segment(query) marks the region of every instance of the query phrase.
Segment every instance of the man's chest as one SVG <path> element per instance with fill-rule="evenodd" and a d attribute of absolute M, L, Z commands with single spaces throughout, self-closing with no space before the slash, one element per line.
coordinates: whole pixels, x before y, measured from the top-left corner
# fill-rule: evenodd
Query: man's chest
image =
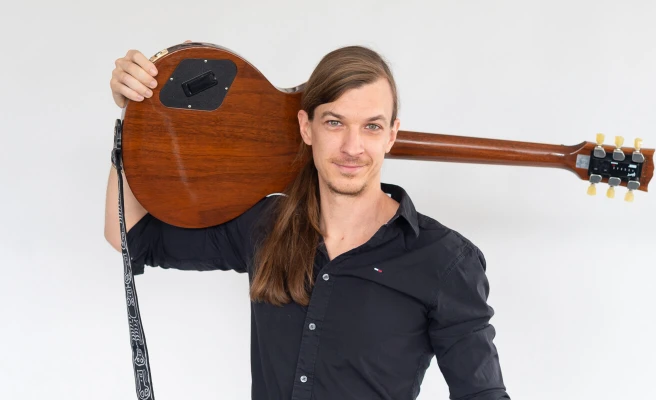
<path fill-rule="evenodd" d="M 328 346 L 335 349 L 372 348 L 389 345 L 403 347 L 404 341 L 422 336 L 427 328 L 430 303 L 434 294 L 434 277 L 426 275 L 426 267 L 404 257 L 379 257 L 373 254 L 365 255 L 347 255 L 329 260 L 324 248 L 317 255 L 314 267 L 314 283 L 310 295 L 310 304 L 304 307 L 294 303 L 279 307 L 256 307 L 256 323 L 261 327 L 271 324 L 270 331 L 280 331 L 280 323 L 287 323 L 302 332 L 312 326 L 311 333 L 321 336 L 322 346 Z"/>
<path fill-rule="evenodd" d="M 328 352 L 339 358 L 364 357 L 376 356 L 377 352 L 403 352 L 412 342 L 421 349 L 428 345 L 427 330 L 428 326 L 427 307 L 418 299 L 373 280 L 365 279 L 356 273 L 341 274 L 337 273 L 331 274 L 322 268 L 318 274 L 309 305 L 305 307 L 292 303 L 279 307 L 262 304 L 254 304 L 255 322 L 260 333 L 267 332 L 263 345 L 272 348 L 286 348 L 299 346 L 301 337 L 308 335 L 317 339 L 323 353 Z M 372 274 L 382 274 L 371 267 Z"/>
<path fill-rule="evenodd" d="M 336 279 L 330 301 L 324 312 L 321 336 L 324 350 L 333 351 L 341 355 L 370 354 L 381 351 L 400 351 L 410 342 L 427 341 L 426 333 L 428 325 L 427 308 L 415 298 L 373 281 L 350 276 L 343 276 Z"/>

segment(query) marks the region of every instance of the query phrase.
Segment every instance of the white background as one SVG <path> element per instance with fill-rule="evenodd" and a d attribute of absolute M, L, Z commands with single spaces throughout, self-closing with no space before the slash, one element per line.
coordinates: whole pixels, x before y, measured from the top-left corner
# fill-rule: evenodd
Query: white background
<path fill-rule="evenodd" d="M 121 113 L 111 99 L 109 83 L 115 60 L 134 47 L 148 56 L 187 39 L 221 44 L 248 59 L 277 87 L 292 87 L 305 81 L 324 53 L 351 43 L 370 46 L 389 59 L 400 88 L 402 129 L 566 145 L 595 140 L 595 133 L 625 136 L 628 147 L 640 136 L 648 149 L 656 147 L 656 2 L 650 0 L 600 1 L 300 1 L 172 1 L 54 2 L 40 1 L 3 3 L 0 18 L 3 47 L 0 79 L 2 228 L 0 232 L 0 399 L 129 399 L 135 397 L 120 256 L 103 238 L 104 205 L 114 121 Z M 497 346 L 507 389 L 513 400 L 651 398 L 656 377 L 654 307 L 656 194 L 637 193 L 634 205 L 623 201 L 624 189 L 613 201 L 605 198 L 605 184 L 596 198 L 585 195 L 587 183 L 566 170 L 386 160 L 381 180 L 405 187 L 419 210 L 465 235 L 481 248 L 487 258 Z M 157 399 L 245 399 L 250 397 L 249 341 L 250 327 L 247 277 L 233 272 L 198 273 L 150 269 L 137 280 Z M 434 360 L 424 379 L 419 399 L 447 399 L 448 389 Z"/>

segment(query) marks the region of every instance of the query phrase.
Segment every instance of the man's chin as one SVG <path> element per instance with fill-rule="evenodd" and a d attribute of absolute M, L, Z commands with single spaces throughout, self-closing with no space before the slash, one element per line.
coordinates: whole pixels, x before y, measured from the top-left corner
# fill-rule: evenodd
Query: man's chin
<path fill-rule="evenodd" d="M 356 197 L 363 193 L 367 186 L 365 182 L 359 182 L 359 180 L 348 180 L 343 177 L 332 181 L 327 182 L 327 186 L 331 193 L 346 196 L 352 197 Z"/>

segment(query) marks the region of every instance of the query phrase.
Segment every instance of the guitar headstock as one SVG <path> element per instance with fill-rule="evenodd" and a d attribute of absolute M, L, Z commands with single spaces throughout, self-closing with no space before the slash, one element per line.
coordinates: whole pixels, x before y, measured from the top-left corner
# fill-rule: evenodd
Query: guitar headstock
<path fill-rule="evenodd" d="M 587 194 L 596 196 L 596 185 L 600 183 L 607 183 L 609 186 L 607 190 L 607 198 L 615 198 L 615 188 L 619 186 L 625 186 L 628 190 L 625 195 L 625 200 L 630 202 L 634 200 L 634 190 L 647 192 L 649 182 L 653 176 L 654 170 L 654 149 L 642 149 L 642 139 L 638 138 L 635 139 L 633 148 L 622 147 L 625 138 L 616 135 L 615 142 L 615 147 L 603 144 L 605 138 L 605 134 L 599 133 L 596 138 L 596 143 L 586 142 L 572 155 L 576 157 L 576 167 L 575 171 L 581 178 L 590 181 Z"/>

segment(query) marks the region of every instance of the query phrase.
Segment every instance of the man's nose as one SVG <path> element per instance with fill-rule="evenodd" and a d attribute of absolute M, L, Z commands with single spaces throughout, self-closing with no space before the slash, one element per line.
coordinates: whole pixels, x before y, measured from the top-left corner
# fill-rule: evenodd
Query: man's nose
<path fill-rule="evenodd" d="M 363 139 L 360 130 L 356 127 L 348 127 L 345 132 L 342 147 L 342 151 L 348 154 L 353 155 L 357 155 L 363 152 Z"/>

